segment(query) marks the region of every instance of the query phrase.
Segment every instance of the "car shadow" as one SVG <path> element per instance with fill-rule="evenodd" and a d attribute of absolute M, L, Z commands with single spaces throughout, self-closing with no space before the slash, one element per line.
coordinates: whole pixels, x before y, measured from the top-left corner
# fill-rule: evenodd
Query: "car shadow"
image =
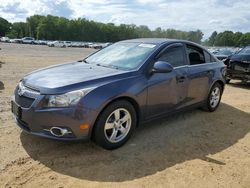
<path fill-rule="evenodd" d="M 160 120 L 150 122 L 138 128 L 133 136 L 127 144 L 117 150 L 109 151 L 103 149 L 90 142 L 64 142 L 54 141 L 33 136 L 23 132 L 20 136 L 22 145 L 30 157 L 40 162 L 52 170 L 56 172 L 77 178 L 93 181 L 115 182 L 119 182 L 131 180 L 151 175 L 189 160 L 198 159 L 219 165 L 225 165 L 225 161 L 210 156 L 228 148 L 235 144 L 247 134 L 250 130 L 250 114 L 242 111 L 226 104 L 222 104 L 215 113 L 210 113 L 199 110 L 194 110 L 186 112 Z"/>
<path fill-rule="evenodd" d="M 0 82 L 0 93 L 2 89 L 3 91 L 5 89 L 4 84 L 1 80 Z"/>
<path fill-rule="evenodd" d="M 1 80 L 0 82 L 0 94 L 2 89 L 3 91 L 5 89 L 4 84 Z M 4 62 L 0 61 L 0 69 L 2 66 L 2 64 L 6 64 Z"/>
<path fill-rule="evenodd" d="M 2 66 L 2 64 L 6 64 L 4 62 L 0 61 L 0 69 Z"/>

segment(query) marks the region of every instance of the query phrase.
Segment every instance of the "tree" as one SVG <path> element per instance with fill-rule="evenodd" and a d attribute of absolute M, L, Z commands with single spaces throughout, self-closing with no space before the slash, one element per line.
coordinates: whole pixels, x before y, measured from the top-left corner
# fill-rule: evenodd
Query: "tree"
<path fill-rule="evenodd" d="M 29 33 L 28 35 L 35 38 L 37 37 L 37 28 L 39 24 L 44 17 L 39 15 L 33 15 L 35 16 L 28 17 L 26 20 L 27 26 L 28 24 Z"/>
<path fill-rule="evenodd" d="M 5 19 L 0 17 L 0 36 L 5 36 L 8 31 L 9 33 L 11 26 L 11 24 L 6 20 Z"/>
<path fill-rule="evenodd" d="M 159 38 L 168 38 L 185 39 L 200 43 L 202 38 L 203 34 L 200 30 L 187 32 L 188 31 L 182 31 L 171 29 L 165 30 L 159 27 L 152 31 L 146 26 L 137 26 L 133 24 L 128 25 L 126 24 L 115 25 L 112 23 L 108 23 L 106 24 L 85 19 L 86 18 L 81 18 L 69 20 L 67 18 L 49 15 L 45 16 L 37 15 L 27 17 L 26 22 L 19 22 L 13 23 L 12 28 L 3 34 L 8 33 L 8 36 L 21 38 L 25 36 L 29 36 L 33 37 L 37 39 L 58 40 L 85 41 L 96 42 L 114 42 L 126 39 L 154 37 Z"/>
<path fill-rule="evenodd" d="M 17 34 L 15 38 L 21 38 L 27 36 L 28 36 L 28 24 L 24 22 L 16 22 L 12 24 L 12 26 L 11 30 L 15 31 L 13 32 Z"/>
<path fill-rule="evenodd" d="M 18 34 L 15 30 L 11 30 L 10 32 L 6 33 L 6 35 L 4 36 L 11 38 L 17 38 Z"/>
<path fill-rule="evenodd" d="M 250 45 L 250 33 L 246 33 L 244 34 L 243 34 L 239 40 L 240 46 L 246 46 Z"/>
<path fill-rule="evenodd" d="M 209 46 L 214 46 L 215 42 L 215 40 L 218 34 L 217 31 L 214 31 L 210 37 L 209 36 L 208 43 Z"/>
<path fill-rule="evenodd" d="M 219 33 L 216 37 L 214 45 L 219 46 L 235 46 L 234 43 L 235 45 L 234 38 L 234 33 L 231 31 L 224 31 L 223 33 Z"/>

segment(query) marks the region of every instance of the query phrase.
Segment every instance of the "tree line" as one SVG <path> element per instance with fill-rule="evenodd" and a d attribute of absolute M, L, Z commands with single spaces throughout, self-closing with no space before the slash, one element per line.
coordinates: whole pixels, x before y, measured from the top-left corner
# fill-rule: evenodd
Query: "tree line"
<path fill-rule="evenodd" d="M 84 18 L 72 19 L 71 20 L 63 17 L 54 16 L 50 15 L 45 16 L 39 15 L 33 15 L 35 16 L 28 17 L 25 22 L 20 22 L 10 23 L 2 18 L 0 18 L 0 36 L 7 36 L 10 38 L 21 38 L 26 36 L 33 37 L 40 40 L 62 40 L 79 41 L 114 42 L 126 39 L 155 37 L 156 38 L 172 38 L 189 40 L 194 42 L 201 43 L 202 38 L 203 34 L 200 30 L 192 31 L 183 31 L 172 29 L 163 29 L 159 27 L 154 30 L 150 30 L 148 27 L 143 25 L 139 26 L 132 24 L 129 25 L 125 24 L 116 25 L 112 23 L 106 23 L 108 24 L 88 20 Z"/>
<path fill-rule="evenodd" d="M 239 32 L 226 31 L 218 33 L 215 30 L 210 37 L 206 40 L 205 40 L 203 44 L 209 46 L 222 46 L 237 47 L 241 47 L 245 46 L 250 45 L 250 32 L 245 33 Z"/>
<path fill-rule="evenodd" d="M 27 17 L 26 22 L 20 22 L 10 23 L 6 20 L 0 17 L 0 36 L 7 36 L 10 38 L 20 38 L 28 36 L 40 40 L 62 40 L 94 42 L 114 42 L 126 39 L 139 38 L 146 38 L 153 37 L 158 38 L 183 39 L 199 43 L 201 43 L 203 36 L 202 30 L 190 31 L 183 31 L 172 29 L 163 29 L 159 27 L 153 30 L 144 25 L 138 26 L 131 24 L 130 25 L 124 24 L 116 25 L 112 23 L 106 23 L 108 24 L 88 20 L 84 18 L 72 19 L 71 20 L 63 17 L 48 15 L 46 16 L 38 15 Z M 202 42 L 203 45 L 212 46 L 228 46 L 237 47 L 250 45 L 250 32 L 246 33 L 227 31 L 217 33 L 215 30 L 208 39 Z"/>

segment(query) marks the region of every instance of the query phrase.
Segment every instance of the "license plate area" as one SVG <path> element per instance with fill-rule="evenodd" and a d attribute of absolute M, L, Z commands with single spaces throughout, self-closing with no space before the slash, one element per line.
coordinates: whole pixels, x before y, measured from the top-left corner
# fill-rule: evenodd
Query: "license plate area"
<path fill-rule="evenodd" d="M 14 101 L 11 101 L 11 110 L 14 115 L 19 119 L 23 118 L 22 117 L 22 111 L 21 107 L 17 105 Z"/>

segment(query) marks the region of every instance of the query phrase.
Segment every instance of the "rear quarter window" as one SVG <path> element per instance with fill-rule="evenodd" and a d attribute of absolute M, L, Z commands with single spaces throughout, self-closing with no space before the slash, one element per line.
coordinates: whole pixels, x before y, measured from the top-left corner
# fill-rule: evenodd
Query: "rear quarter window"
<path fill-rule="evenodd" d="M 212 55 L 205 51 L 204 50 L 205 60 L 206 63 L 216 62 L 216 60 Z"/>

